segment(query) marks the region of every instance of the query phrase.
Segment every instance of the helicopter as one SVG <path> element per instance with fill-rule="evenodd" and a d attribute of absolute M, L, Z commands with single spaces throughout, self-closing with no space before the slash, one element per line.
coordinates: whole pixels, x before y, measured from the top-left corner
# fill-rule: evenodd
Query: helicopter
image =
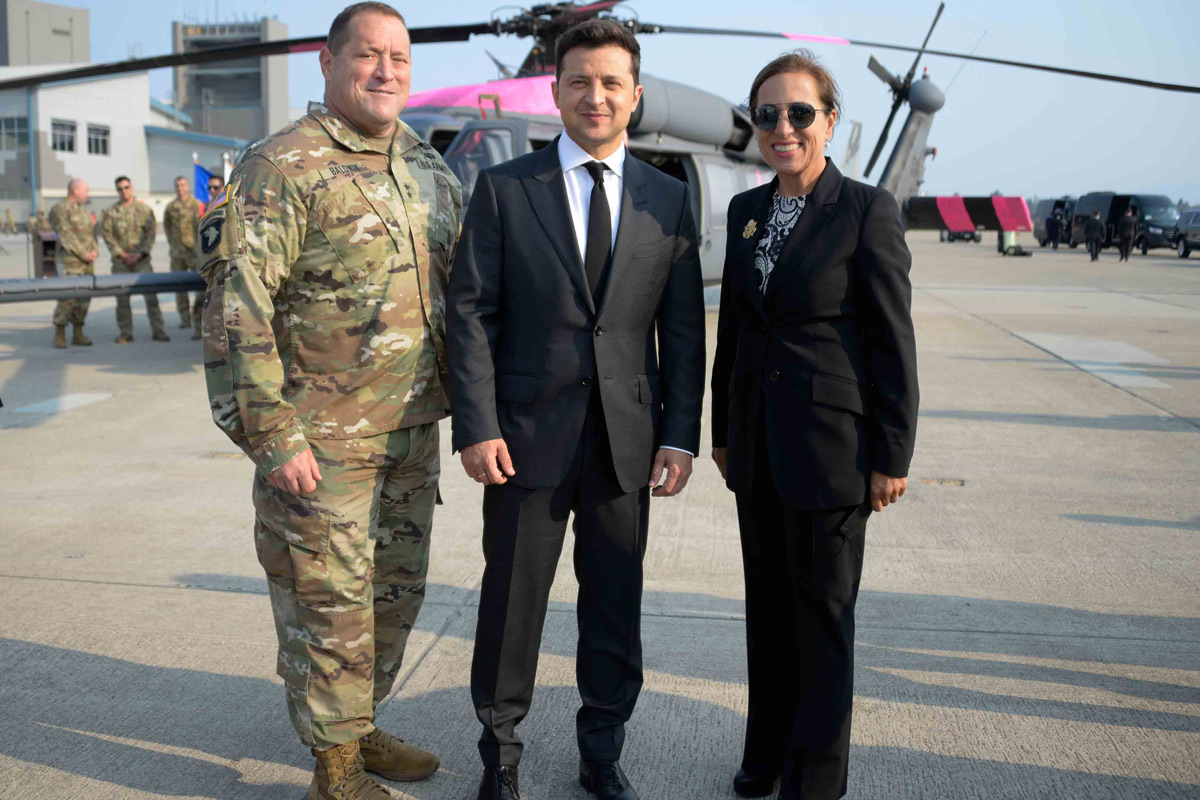
<path fill-rule="evenodd" d="M 877 182 L 897 199 L 906 229 L 1033 231 L 1029 210 L 1023 197 L 920 197 L 926 162 L 937 150 L 927 146 L 934 116 L 945 103 L 945 96 L 925 72 L 916 79 L 920 59 L 927 54 L 1179 92 L 1200 93 L 1196 87 L 927 48 L 946 5 L 942 2 L 920 47 L 801 33 L 667 25 L 618 16 L 614 11 L 624 0 L 601 0 L 589 3 L 561 2 L 535 5 L 508 16 L 478 23 L 409 28 L 412 45 L 465 41 L 475 36 L 514 36 L 532 39 L 532 48 L 515 71 L 490 58 L 501 69 L 501 79 L 465 86 L 438 88 L 412 94 L 401 118 L 440 152 L 462 183 L 465 203 L 480 171 L 549 144 L 563 127 L 548 87 L 554 79 L 556 40 L 572 26 L 591 18 L 612 19 L 638 35 L 710 35 L 770 38 L 803 44 L 855 46 L 917 54 L 905 76 L 893 75 L 873 54 L 866 65 L 892 92 L 892 108 L 863 174 L 868 178 L 883 152 L 894 120 L 903 104 L 911 108 Z M 726 240 L 726 210 L 731 196 L 772 179 L 773 175 L 757 148 L 748 108 L 692 86 L 642 73 L 643 97 L 630 121 L 627 145 L 632 155 L 689 184 L 700 240 L 702 273 L 706 283 L 719 283 Z M 324 35 L 113 62 L 0 81 L 0 91 L 151 69 L 317 51 L 326 45 Z M 153 293 L 205 288 L 193 273 L 145 274 L 0 281 L 0 302 Z M 857 130 L 850 140 L 857 149 Z"/>

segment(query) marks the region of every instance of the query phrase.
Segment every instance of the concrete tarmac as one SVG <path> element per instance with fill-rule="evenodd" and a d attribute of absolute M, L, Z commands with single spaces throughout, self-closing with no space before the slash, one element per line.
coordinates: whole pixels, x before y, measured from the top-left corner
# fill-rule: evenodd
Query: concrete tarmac
<path fill-rule="evenodd" d="M 1110 249 L 1093 265 L 1082 250 L 1042 251 L 1027 259 L 999 257 L 992 242 L 945 244 L 925 232 L 910 234 L 923 402 L 908 495 L 870 522 L 858 616 L 856 695 L 849 797 L 864 800 L 1133 799 L 1200 798 L 1200 261 L 1157 250 L 1121 264 Z M 265 583 L 251 545 L 250 464 L 217 430 L 209 418 L 199 347 L 178 324 L 173 297 L 161 295 L 171 343 L 151 342 L 142 299 L 134 299 L 136 342 L 118 347 L 112 299 L 93 301 L 87 328 L 93 348 L 52 349 L 49 303 L 0 305 L 0 789 L 3 799 L 301 798 L 313 765 L 286 720 Z M 709 458 L 703 456 L 683 497 L 654 501 L 644 597 L 645 688 L 628 734 L 623 765 L 644 799 L 734 798 L 730 780 L 740 761 L 746 706 L 743 585 L 734 505 Z M 448 422 L 443 441 L 443 505 L 436 516 L 428 597 L 393 694 L 379 712 L 379 725 L 441 755 L 442 770 L 426 783 L 390 785 L 397 799 L 473 799 L 480 769 L 467 676 L 482 572 L 480 491 L 448 451 Z M 520 728 L 527 744 L 520 785 L 530 800 L 584 800 L 575 779 L 574 584 L 568 541 L 552 595 L 532 712 Z M 1 236 L 0 277 L 25 276 L 23 239 Z"/>

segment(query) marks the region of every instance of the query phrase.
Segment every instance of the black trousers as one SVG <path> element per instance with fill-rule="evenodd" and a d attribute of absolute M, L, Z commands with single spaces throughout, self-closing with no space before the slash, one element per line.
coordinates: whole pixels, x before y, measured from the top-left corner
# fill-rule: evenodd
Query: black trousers
<path fill-rule="evenodd" d="M 1127 261 L 1131 252 L 1133 244 L 1133 238 L 1119 237 L 1119 244 L 1120 260 L 1124 260 Z"/>
<path fill-rule="evenodd" d="M 1087 248 L 1091 257 L 1091 261 L 1097 261 L 1102 248 L 1102 244 L 1101 240 L 1095 239 L 1087 239 Z"/>
<path fill-rule="evenodd" d="M 767 443 L 760 425 L 753 494 L 736 496 L 745 571 L 749 706 L 742 768 L 756 775 L 782 775 L 780 800 L 834 800 L 846 794 L 853 688 L 854 610 L 861 577 L 869 504 L 840 509 L 803 511 L 789 508 L 776 489 L 766 457 Z"/>
<path fill-rule="evenodd" d="M 472 700 L 484 729 L 478 747 L 484 766 L 518 765 L 524 745 L 514 729 L 528 712 L 534 689 L 539 649 L 550 591 L 563 543 L 569 513 L 574 512 L 574 566 L 579 585 L 577 608 L 578 637 L 576 675 L 582 702 L 575 725 L 580 752 L 585 760 L 619 760 L 624 740 L 624 724 L 630 719 L 643 682 L 640 619 L 644 556 L 649 513 L 649 488 L 626 494 L 617 483 L 598 394 L 589 407 L 581 440 L 563 484 L 554 489 L 531 490 L 510 484 L 486 486 L 483 501 L 485 566 L 471 674 Z"/>

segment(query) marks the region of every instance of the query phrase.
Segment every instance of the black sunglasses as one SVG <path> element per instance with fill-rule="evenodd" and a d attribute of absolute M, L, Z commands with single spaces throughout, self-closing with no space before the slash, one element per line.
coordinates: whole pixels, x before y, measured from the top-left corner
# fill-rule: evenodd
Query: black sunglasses
<path fill-rule="evenodd" d="M 805 102 L 798 102 L 781 105 L 761 105 L 751 110 L 751 119 L 754 125 L 761 131 L 772 131 L 777 127 L 780 116 L 781 109 L 786 109 L 788 121 L 794 129 L 804 129 L 812 125 L 815 120 L 817 111 L 828 113 L 830 109 L 818 109 Z"/>

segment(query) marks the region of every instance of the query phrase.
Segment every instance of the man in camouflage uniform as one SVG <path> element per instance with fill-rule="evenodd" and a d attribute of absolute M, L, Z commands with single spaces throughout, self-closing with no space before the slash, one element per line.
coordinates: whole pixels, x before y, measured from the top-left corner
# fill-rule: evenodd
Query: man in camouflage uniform
<path fill-rule="evenodd" d="M 197 246 L 200 271 L 209 285 L 204 314 L 204 358 L 213 419 L 257 464 L 253 488 L 257 556 L 266 572 L 279 643 L 278 663 L 293 727 L 318 759 L 309 798 L 359 800 L 390 797 L 364 770 L 397 780 L 421 780 L 437 771 L 438 759 L 374 727 L 375 709 L 390 693 L 424 596 L 432 521 L 440 473 L 438 420 L 448 416 L 444 328 L 447 274 L 461 214 L 461 187 L 437 153 L 397 117 L 409 95 L 409 36 L 400 14 L 380 3 L 359 3 L 337 15 L 320 58 L 326 83 L 324 104 L 310 103 L 307 115 L 258 144 L 238 166 L 201 221 Z"/>
<path fill-rule="evenodd" d="M 169 244 L 171 261 L 170 271 L 187 271 L 196 269 L 195 247 L 196 231 L 201 211 L 201 204 L 191 193 L 187 179 L 181 176 L 174 181 L 177 197 L 164 209 L 163 226 Z M 194 325 L 193 339 L 200 339 L 203 302 L 203 294 L 197 293 L 193 310 L 189 305 L 188 292 L 177 292 L 176 297 L 177 309 L 181 319 L 181 329 Z"/>
<path fill-rule="evenodd" d="M 5 208 L 4 233 L 11 235 L 16 233 L 17 231 L 15 219 L 11 208 Z"/>
<path fill-rule="evenodd" d="M 49 216 L 49 222 L 57 237 L 57 257 L 59 273 L 63 275 L 94 275 L 94 263 L 98 255 L 92 215 L 84 206 L 89 196 L 89 187 L 84 180 L 76 178 L 69 183 L 67 198 L 53 207 Z M 90 346 L 92 342 L 82 333 L 90 299 L 58 300 L 53 317 L 55 332 L 53 343 L 56 348 L 67 348 L 65 329 L 68 323 L 73 326 L 72 345 Z"/>
<path fill-rule="evenodd" d="M 112 274 L 152 272 L 150 256 L 156 233 L 156 221 L 152 210 L 134 196 L 132 184 L 128 177 L 122 176 L 114 181 L 120 198 L 105 211 L 101 228 L 102 235 L 112 255 Z M 132 316 L 129 295 L 116 297 L 116 316 L 119 332 L 116 342 L 122 344 L 133 341 Z M 155 341 L 170 341 L 165 331 L 157 294 L 145 294 L 144 298 Z"/>

